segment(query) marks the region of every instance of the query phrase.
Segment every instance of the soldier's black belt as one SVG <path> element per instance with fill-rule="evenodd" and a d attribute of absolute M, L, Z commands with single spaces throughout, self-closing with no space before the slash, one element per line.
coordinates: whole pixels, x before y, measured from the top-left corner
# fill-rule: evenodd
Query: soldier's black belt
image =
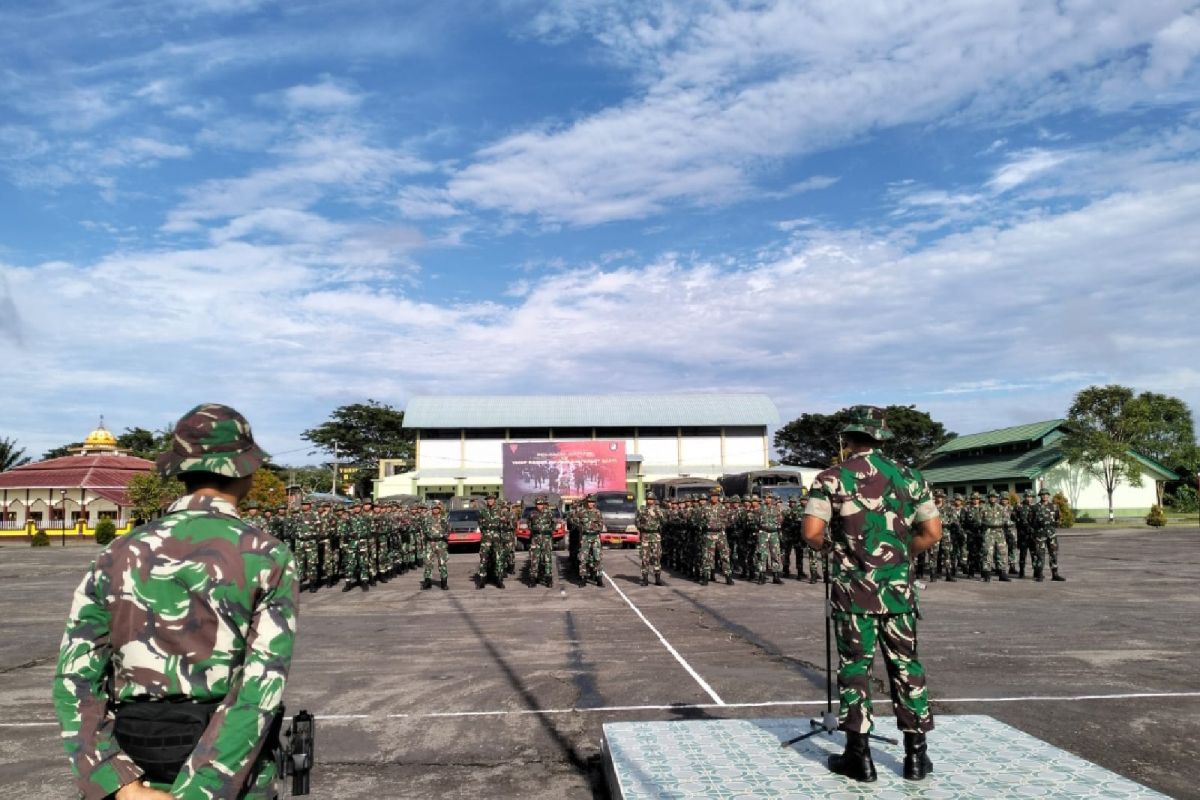
<path fill-rule="evenodd" d="M 116 706 L 114 735 L 121 748 L 144 772 L 147 779 L 155 783 L 173 784 L 178 774 L 201 738 L 221 701 L 203 703 L 182 699 L 127 703 Z"/>

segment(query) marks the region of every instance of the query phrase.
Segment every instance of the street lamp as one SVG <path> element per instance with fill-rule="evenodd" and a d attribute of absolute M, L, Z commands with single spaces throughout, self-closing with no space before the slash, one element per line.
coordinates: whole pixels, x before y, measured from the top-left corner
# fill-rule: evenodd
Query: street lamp
<path fill-rule="evenodd" d="M 66 490 L 64 489 L 59 490 L 60 495 L 61 517 L 61 546 L 65 548 L 66 534 L 66 511 L 65 502 Z"/>

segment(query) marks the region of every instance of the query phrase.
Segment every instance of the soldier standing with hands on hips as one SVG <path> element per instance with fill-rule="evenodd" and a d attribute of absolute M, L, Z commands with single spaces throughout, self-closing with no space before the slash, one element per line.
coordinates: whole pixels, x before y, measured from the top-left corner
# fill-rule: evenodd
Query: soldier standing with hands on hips
<path fill-rule="evenodd" d="M 244 417 L 228 406 L 203 403 L 190 411 L 175 425 L 171 449 L 157 458 L 157 468 L 166 477 L 178 476 L 188 491 L 160 518 L 114 540 L 100 555 L 77 588 L 61 648 L 53 690 L 55 708 L 81 797 L 87 800 L 169 800 L 173 798 L 275 798 L 275 738 L 296 626 L 297 580 L 292 554 L 279 540 L 239 518 L 236 505 L 250 492 L 252 476 L 265 459 Z"/>
<path fill-rule="evenodd" d="M 925 670 L 918 659 L 917 640 L 918 605 L 912 575 L 912 557 L 932 548 L 942 537 L 941 519 L 927 484 L 918 471 L 902 467 L 875 449 L 880 441 L 892 438 L 881 409 L 867 405 L 851 408 L 851 421 L 842 431 L 849 454 L 844 462 L 817 475 L 811 488 L 803 526 L 804 539 L 815 549 L 830 548 L 830 606 L 839 657 L 839 728 L 847 733 L 845 753 L 829 757 L 829 770 L 863 782 L 878 779 L 867 739 L 874 727 L 870 695 L 871 668 L 877 641 L 883 652 L 898 726 L 905 736 L 904 778 L 921 781 L 932 768 L 924 735 L 934 727 L 926 689 Z"/>

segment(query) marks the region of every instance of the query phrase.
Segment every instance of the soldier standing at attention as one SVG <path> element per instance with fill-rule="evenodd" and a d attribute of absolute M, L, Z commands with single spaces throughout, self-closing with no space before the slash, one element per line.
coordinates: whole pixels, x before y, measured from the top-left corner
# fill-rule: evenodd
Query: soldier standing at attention
<path fill-rule="evenodd" d="M 547 587 L 553 586 L 553 533 L 556 523 L 554 515 L 547 505 L 547 498 L 542 494 L 535 499 L 535 510 L 529 520 L 530 538 L 529 585 L 535 587 L 540 580 L 544 580 Z"/>
<path fill-rule="evenodd" d="M 293 557 L 279 540 L 240 519 L 236 506 L 250 491 L 253 474 L 265 460 L 244 417 L 226 405 L 202 404 L 189 411 L 175 426 L 171 449 L 157 458 L 156 466 L 164 477 L 178 476 L 188 491 L 161 518 L 114 540 L 102 551 L 75 592 L 57 665 L 52 697 L 81 798 L 88 800 L 170 800 L 174 798 L 276 798 L 273 723 L 279 714 L 295 636 L 297 591 Z"/>
<path fill-rule="evenodd" d="M 825 530 L 829 526 L 831 609 L 839 657 L 839 728 L 847 733 L 845 753 L 829 757 L 830 770 L 863 782 L 877 779 L 867 737 L 874 727 L 870 695 L 871 667 L 877 642 L 881 648 L 887 669 L 897 724 L 905 738 L 904 778 L 920 781 L 932 768 L 924 735 L 935 727 L 927 698 L 925 670 L 918 658 L 917 635 L 918 604 L 912 576 L 913 556 L 931 549 L 942 537 L 941 520 L 927 484 L 918 471 L 901 466 L 876 450 L 878 442 L 892 438 L 881 408 L 859 405 L 850 410 L 850 423 L 841 430 L 850 455 L 843 463 L 819 473 L 811 487 L 803 532 L 806 541 L 815 548 L 826 547 Z"/>
<path fill-rule="evenodd" d="M 1040 503 L 1034 507 L 1033 521 L 1034 549 L 1034 562 L 1035 580 L 1040 581 L 1044 579 L 1044 566 L 1048 560 L 1052 571 L 1052 581 L 1064 582 L 1066 579 L 1060 575 L 1058 568 L 1058 549 L 1056 533 L 1059 512 L 1057 507 L 1053 502 L 1049 491 L 1044 489 L 1039 494 Z"/>
<path fill-rule="evenodd" d="M 963 529 L 966 548 L 966 563 L 965 570 L 968 578 L 977 573 L 983 574 L 979 564 L 982 553 L 983 542 L 982 509 L 982 496 L 977 492 L 973 492 L 970 499 L 970 504 L 963 509 L 960 515 L 960 522 Z"/>
<path fill-rule="evenodd" d="M 1011 500 L 1006 490 L 1000 497 L 1000 502 L 1006 513 L 1006 523 L 1004 527 L 1004 536 L 1006 545 L 1008 572 L 1010 576 L 1017 574 L 1016 564 L 1017 560 L 1017 539 L 1014 521 L 1014 509 L 1011 505 Z"/>
<path fill-rule="evenodd" d="M 734 585 L 729 547 L 726 537 L 726 529 L 728 525 L 727 515 L 720 502 L 720 489 L 715 487 L 710 491 L 709 504 L 698 511 L 698 520 L 703 524 L 703 552 L 700 567 L 700 585 L 707 585 L 710 576 L 715 576 L 714 570 L 720 569 L 724 573 L 727 585 Z"/>
<path fill-rule="evenodd" d="M 790 568 L 793 551 L 795 552 L 798 576 L 802 575 L 801 567 L 802 561 L 800 549 L 803 545 L 800 530 L 803 515 L 795 496 L 788 497 L 787 505 L 783 510 L 781 533 L 781 546 L 782 576 L 790 577 Z"/>
<path fill-rule="evenodd" d="M 507 536 L 506 520 L 502 510 L 496 506 L 496 495 L 488 494 L 482 507 L 478 509 L 481 538 L 479 568 L 477 579 L 478 588 L 483 589 L 489 578 L 494 580 L 498 588 L 504 589 L 504 578 L 507 573 L 507 564 L 504 541 Z"/>
<path fill-rule="evenodd" d="M 1019 556 L 1019 564 L 1018 577 L 1025 578 L 1025 568 L 1028 555 L 1031 549 L 1032 542 L 1033 502 L 1035 496 L 1031 488 L 1024 492 L 1022 501 L 1013 511 L 1013 518 L 1017 534 L 1017 541 Z"/>
<path fill-rule="evenodd" d="M 1007 563 L 1007 550 L 1004 529 L 1008 521 L 1007 509 L 997 503 L 998 493 L 993 490 L 988 494 L 988 504 L 983 507 L 980 517 L 984 529 L 982 553 L 982 577 L 985 582 L 989 581 L 993 568 L 1000 581 L 1009 581 Z"/>
<path fill-rule="evenodd" d="M 435 501 L 430 510 L 431 516 L 428 521 L 426 529 L 426 551 L 422 589 L 431 589 L 431 571 L 436 567 L 438 571 L 440 580 L 440 587 L 443 591 L 448 589 L 448 543 L 449 527 L 443 512 L 443 504 L 439 501 Z"/>
<path fill-rule="evenodd" d="M 753 521 L 757 528 L 754 559 L 754 570 L 759 584 L 764 584 L 768 573 L 771 573 L 773 584 L 782 584 L 780 572 L 779 534 L 782 523 L 782 515 L 776 496 L 768 494 L 765 498 L 765 507 L 754 516 Z"/>
<path fill-rule="evenodd" d="M 955 555 L 952 535 L 944 535 L 932 551 L 932 562 L 930 580 L 935 581 L 943 574 L 947 582 L 955 582 Z M 945 502 L 946 498 L 945 492 L 939 489 L 934 494 L 935 504 L 939 512 L 944 534 L 947 534 L 956 523 L 954 509 Z"/>
<path fill-rule="evenodd" d="M 596 499 L 594 495 L 587 495 L 585 506 L 579 517 L 581 537 L 580 568 L 580 577 L 584 584 L 593 580 L 598 587 L 603 587 L 602 568 L 602 552 L 601 535 L 606 527 L 601 513 L 596 506 Z"/>
<path fill-rule="evenodd" d="M 654 574 L 655 585 L 664 586 L 661 576 L 662 546 L 662 531 L 664 523 L 664 516 L 657 505 L 657 498 L 652 494 L 647 494 L 645 504 L 636 517 L 635 524 L 639 534 L 639 548 L 641 559 L 641 586 L 647 586 L 650 572 Z"/>

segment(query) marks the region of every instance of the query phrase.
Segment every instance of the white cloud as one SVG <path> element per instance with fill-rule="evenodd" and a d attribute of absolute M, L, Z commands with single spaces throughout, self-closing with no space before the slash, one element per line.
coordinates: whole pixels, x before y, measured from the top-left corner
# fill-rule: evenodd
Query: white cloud
<path fill-rule="evenodd" d="M 323 112 L 341 112 L 356 109 L 361 103 L 364 97 L 349 86 L 335 80 L 330 76 L 323 76 L 321 80 L 315 84 L 297 85 L 283 91 L 281 97 L 282 104 L 292 112 L 310 111 Z"/>
<path fill-rule="evenodd" d="M 1014 158 L 998 169 L 988 183 L 988 188 L 996 192 L 1005 192 L 1036 178 L 1069 160 L 1073 155 L 1066 152 L 1054 152 L 1041 149 L 1032 149 L 1016 154 Z"/>

